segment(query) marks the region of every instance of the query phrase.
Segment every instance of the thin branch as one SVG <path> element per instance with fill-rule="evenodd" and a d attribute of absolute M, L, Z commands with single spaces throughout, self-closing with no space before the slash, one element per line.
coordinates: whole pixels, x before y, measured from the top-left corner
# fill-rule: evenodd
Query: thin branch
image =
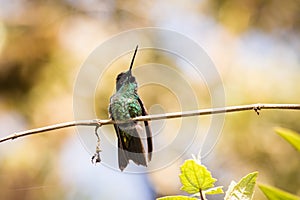
<path fill-rule="evenodd" d="M 142 116 L 134 118 L 131 120 L 140 121 L 149 121 L 167 119 L 186 117 L 202 115 L 207 115 L 224 113 L 235 112 L 250 110 L 254 110 L 258 115 L 261 110 L 266 109 L 289 110 L 300 110 L 300 104 L 252 104 L 250 105 L 233 106 L 218 108 L 204 109 L 198 110 L 179 112 Z M 34 134 L 65 128 L 69 127 L 78 126 L 94 126 L 96 127 L 104 125 L 116 123 L 116 122 L 109 119 L 103 120 L 96 119 L 92 120 L 83 120 L 68 122 L 61 123 L 43 127 L 14 133 L 0 139 L 0 143 L 8 140 L 12 140 L 21 137 Z"/>

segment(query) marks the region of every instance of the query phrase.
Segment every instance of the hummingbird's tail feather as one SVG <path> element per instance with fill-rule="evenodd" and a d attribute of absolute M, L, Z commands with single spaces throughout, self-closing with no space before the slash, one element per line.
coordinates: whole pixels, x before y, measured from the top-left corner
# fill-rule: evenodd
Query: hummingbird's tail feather
<path fill-rule="evenodd" d="M 145 159 L 145 154 L 142 142 L 136 129 L 134 125 L 128 125 L 128 128 L 122 130 L 116 125 L 118 130 L 116 131 L 120 134 L 118 134 L 118 153 L 119 169 L 123 171 L 127 166 L 129 162 L 129 160 L 131 160 L 138 165 L 140 165 L 147 166 L 146 157 Z"/>
<path fill-rule="evenodd" d="M 129 162 L 129 159 L 127 155 L 126 154 L 125 150 L 123 150 L 120 146 L 120 142 L 118 142 L 118 157 L 119 169 L 122 171 L 126 168 Z"/>

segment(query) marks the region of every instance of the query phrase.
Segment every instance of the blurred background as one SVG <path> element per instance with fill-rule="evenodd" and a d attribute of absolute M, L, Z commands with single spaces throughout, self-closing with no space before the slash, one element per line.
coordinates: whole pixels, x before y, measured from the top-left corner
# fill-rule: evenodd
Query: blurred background
<path fill-rule="evenodd" d="M 300 68 L 300 0 L 243 0 L 135 1 L 131 0 L 125 1 L 70 0 L 58 1 L 36 0 L 32 1 L 20 0 L 0 0 L 0 136 L 3 137 L 13 132 L 73 120 L 73 89 L 76 76 L 83 62 L 96 47 L 112 36 L 126 30 L 152 26 L 170 29 L 185 35 L 198 43 L 207 53 L 213 61 L 219 72 L 225 89 L 227 105 L 235 105 L 257 103 L 299 103 L 300 88 L 299 84 Z M 22 138 L 0 144 L 0 199 L 140 199 L 153 199 L 162 195 L 180 194 L 179 167 L 193 153 L 197 155 L 197 151 L 186 154 L 182 158 L 160 170 L 140 175 L 127 174 L 112 170 L 100 164 L 95 166 L 90 163 L 91 154 L 84 148 L 74 128 L 69 128 Z M 202 161 L 218 180 L 217 185 L 224 185 L 226 190 L 231 180 L 238 180 L 249 172 L 259 171 L 259 182 L 263 182 L 300 195 L 300 158 L 296 151 L 274 133 L 274 126 L 281 126 L 300 132 L 299 111 L 264 111 L 258 116 L 253 112 L 227 114 L 221 136 L 212 153 Z M 118 68 L 106 80 L 107 90 L 95 96 L 104 103 L 96 105 L 98 118 L 107 118 L 107 107 L 114 88 L 114 80 L 117 73 L 126 68 Z M 140 93 L 148 109 L 153 104 L 169 105 L 165 111 L 178 111 L 178 104 L 166 101 L 169 92 L 160 90 L 161 96 L 150 94 L 145 89 Z M 200 108 L 206 108 L 210 105 L 208 97 L 204 94 Z M 150 54 L 141 59 L 158 61 L 160 56 Z M 257 187 L 255 199 L 265 199 Z M 203 86 L 195 80 L 193 84 L 195 88 Z M 223 199 L 221 195 L 210 199 Z M 177 63 L 170 61 L 176 68 Z M 127 66 L 128 59 L 123 61 Z M 103 151 L 110 150 L 103 147 Z"/>

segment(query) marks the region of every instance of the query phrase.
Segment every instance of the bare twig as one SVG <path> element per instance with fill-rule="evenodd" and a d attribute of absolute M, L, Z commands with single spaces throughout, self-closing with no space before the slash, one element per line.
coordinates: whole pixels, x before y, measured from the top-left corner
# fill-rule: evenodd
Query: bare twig
<path fill-rule="evenodd" d="M 254 110 L 259 115 L 260 110 L 267 109 L 290 110 L 300 110 L 300 104 L 252 104 L 250 105 L 233 106 L 218 108 L 205 109 L 197 110 L 180 112 L 176 112 L 163 114 L 150 115 L 138 117 L 131 119 L 137 121 L 147 121 L 167 119 L 186 117 L 202 115 L 207 115 L 224 113 L 235 112 L 250 110 Z M 34 129 L 18 132 L 9 135 L 0 139 L 0 143 L 8 140 L 12 140 L 21 137 L 29 135 L 36 134 L 53 130 L 76 126 L 93 126 L 98 127 L 104 125 L 117 123 L 109 119 L 103 120 L 96 119 L 92 120 L 83 120 L 61 123 L 52 125 Z"/>

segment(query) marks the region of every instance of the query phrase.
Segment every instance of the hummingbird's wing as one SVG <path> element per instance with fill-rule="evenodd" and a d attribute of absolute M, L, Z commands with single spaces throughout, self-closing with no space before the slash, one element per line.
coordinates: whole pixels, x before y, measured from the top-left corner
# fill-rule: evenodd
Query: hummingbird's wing
<path fill-rule="evenodd" d="M 149 123 L 148 121 L 144 121 L 144 123 L 146 131 L 147 138 L 148 154 L 148 161 L 150 161 L 152 157 L 153 146 L 152 141 L 152 133 L 150 128 Z M 142 114 L 143 116 L 148 115 L 148 114 L 141 99 L 139 98 L 138 97 L 138 101 L 140 105 L 140 106 L 142 109 Z"/>

